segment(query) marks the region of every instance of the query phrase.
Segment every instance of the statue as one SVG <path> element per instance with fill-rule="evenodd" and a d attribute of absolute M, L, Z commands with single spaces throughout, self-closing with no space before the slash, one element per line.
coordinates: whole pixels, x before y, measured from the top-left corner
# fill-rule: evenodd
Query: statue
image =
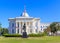
<path fill-rule="evenodd" d="M 26 27 L 25 22 L 23 28 L 24 32 L 26 32 Z"/>
<path fill-rule="evenodd" d="M 27 37 L 26 26 L 24 22 L 23 28 L 23 32 L 22 36 L 23 38 L 27 38 L 28 36 Z"/>

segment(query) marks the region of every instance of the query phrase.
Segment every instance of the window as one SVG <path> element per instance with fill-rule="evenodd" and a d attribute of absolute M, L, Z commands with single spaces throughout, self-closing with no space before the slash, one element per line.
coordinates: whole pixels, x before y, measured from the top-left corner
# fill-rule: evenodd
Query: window
<path fill-rule="evenodd" d="M 36 22 L 35 26 L 38 28 L 38 22 Z"/>
<path fill-rule="evenodd" d="M 27 22 L 27 25 L 29 25 L 29 22 Z"/>
<path fill-rule="evenodd" d="M 32 33 L 32 29 L 30 29 L 30 33 Z"/>
<path fill-rule="evenodd" d="M 18 28 L 19 26 L 19 21 L 18 23 Z"/>
<path fill-rule="evenodd" d="M 19 30 L 18 28 L 18 32 L 19 34 Z"/>
<path fill-rule="evenodd" d="M 42 28 L 41 29 L 42 31 Z"/>
<path fill-rule="evenodd" d="M 21 28 L 22 26 L 22 21 L 21 23 Z"/>
<path fill-rule="evenodd" d="M 14 23 L 12 23 L 12 27 L 14 27 Z"/>
<path fill-rule="evenodd" d="M 12 29 L 12 33 L 14 33 L 14 29 Z"/>
<path fill-rule="evenodd" d="M 36 30 L 36 34 L 38 32 L 37 28 Z"/>

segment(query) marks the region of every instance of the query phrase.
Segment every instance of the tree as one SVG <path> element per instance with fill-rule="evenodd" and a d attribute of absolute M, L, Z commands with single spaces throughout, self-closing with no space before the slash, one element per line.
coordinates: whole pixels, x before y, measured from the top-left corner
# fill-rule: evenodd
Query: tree
<path fill-rule="evenodd" d="M 58 22 L 52 22 L 54 23 L 50 24 L 51 33 L 52 31 L 54 33 L 58 31 L 58 24 L 57 26 Z"/>
<path fill-rule="evenodd" d="M 49 25 L 45 30 L 47 32 L 51 32 L 51 29 Z"/>
<path fill-rule="evenodd" d="M 0 22 L 0 28 L 2 28 L 2 24 Z"/>
<path fill-rule="evenodd" d="M 2 24 L 0 22 L 0 36 L 2 31 L 2 25 L 1 27 Z"/>
<path fill-rule="evenodd" d="M 7 34 L 8 33 L 8 29 L 6 28 L 2 28 L 1 24 L 2 25 L 0 22 L 0 35 Z"/>
<path fill-rule="evenodd" d="M 8 29 L 6 28 L 2 28 L 1 31 L 1 35 L 6 34 L 8 34 Z"/>

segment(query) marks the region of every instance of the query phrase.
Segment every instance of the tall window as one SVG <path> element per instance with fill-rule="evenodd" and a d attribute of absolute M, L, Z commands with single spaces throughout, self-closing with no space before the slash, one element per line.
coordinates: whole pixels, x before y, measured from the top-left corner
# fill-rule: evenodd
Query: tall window
<path fill-rule="evenodd" d="M 22 21 L 21 23 L 21 28 L 22 26 Z"/>
<path fill-rule="evenodd" d="M 18 28 L 19 26 L 19 21 L 18 23 Z"/>
<path fill-rule="evenodd" d="M 18 30 L 17 30 L 19 34 L 19 21 L 17 24 Z"/>
<path fill-rule="evenodd" d="M 12 29 L 12 33 L 14 33 L 14 29 Z"/>
<path fill-rule="evenodd" d="M 18 32 L 19 34 L 19 30 L 18 28 Z"/>
<path fill-rule="evenodd" d="M 29 25 L 29 22 L 27 22 L 27 25 Z"/>
<path fill-rule="evenodd" d="M 12 27 L 14 27 L 14 23 L 12 23 Z"/>
<path fill-rule="evenodd" d="M 38 27 L 38 22 L 36 22 L 36 24 L 35 25 L 37 29 Z"/>
<path fill-rule="evenodd" d="M 32 33 L 32 29 L 30 29 L 30 33 Z"/>
<path fill-rule="evenodd" d="M 38 32 L 37 28 L 36 31 L 35 29 L 36 33 Z"/>
<path fill-rule="evenodd" d="M 42 31 L 42 27 L 41 25 L 41 29 Z"/>

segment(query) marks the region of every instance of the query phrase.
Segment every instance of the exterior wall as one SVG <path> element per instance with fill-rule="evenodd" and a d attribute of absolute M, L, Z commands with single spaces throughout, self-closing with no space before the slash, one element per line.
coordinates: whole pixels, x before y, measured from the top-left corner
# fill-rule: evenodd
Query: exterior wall
<path fill-rule="evenodd" d="M 26 19 L 24 20 L 20 18 L 20 19 L 13 20 L 9 20 L 9 33 L 12 34 L 22 34 L 23 32 L 23 28 L 24 22 L 26 25 L 26 30 L 27 34 L 36 33 L 39 33 L 40 29 L 40 20 L 34 19 Z M 14 24 L 14 26 L 11 25 Z M 19 26 L 18 27 L 18 25 L 19 25 Z M 12 32 L 13 31 L 15 32 Z M 37 31 L 38 32 L 36 32 L 36 31 Z"/>
<path fill-rule="evenodd" d="M 38 28 L 37 26 L 38 30 L 38 34 L 39 33 L 41 29 L 40 26 L 40 20 L 38 20 Z"/>
<path fill-rule="evenodd" d="M 40 32 L 40 19 L 34 19 L 33 24 L 33 33 L 35 33 L 35 34 Z"/>
<path fill-rule="evenodd" d="M 9 21 L 9 33 L 11 34 L 15 34 L 15 21 Z"/>
<path fill-rule="evenodd" d="M 44 28 L 45 30 L 49 25 L 50 27 L 50 23 L 41 23 L 40 29 L 41 27 L 41 32 L 44 32 Z"/>
<path fill-rule="evenodd" d="M 41 27 L 40 20 L 41 19 L 37 18 L 29 17 L 28 13 L 27 13 L 25 9 L 24 11 L 21 16 L 22 17 L 10 18 L 9 19 L 9 33 L 12 34 L 22 34 L 23 32 L 23 26 L 25 22 L 26 24 L 26 30 L 27 34 L 35 33 L 39 33 L 41 30 L 40 25 Z M 11 25 L 15 24 L 14 25 L 14 26 Z"/>

